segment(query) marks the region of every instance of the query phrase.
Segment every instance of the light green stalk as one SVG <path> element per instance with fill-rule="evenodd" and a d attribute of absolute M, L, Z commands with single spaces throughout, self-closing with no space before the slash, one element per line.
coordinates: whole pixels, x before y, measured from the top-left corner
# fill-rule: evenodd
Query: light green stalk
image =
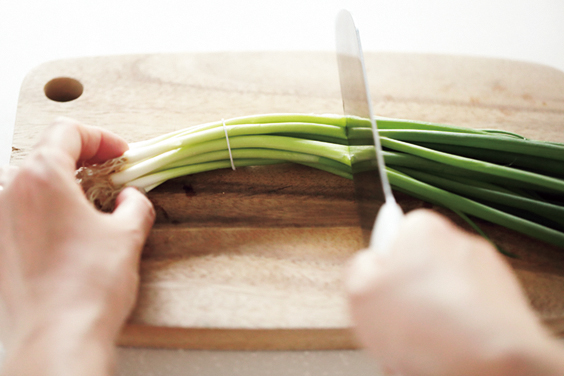
<path fill-rule="evenodd" d="M 564 247 L 564 168 L 564 144 L 529 140 L 509 132 L 472 129 L 439 124 L 384 118 L 377 119 L 390 181 L 394 188 L 419 198 L 451 209 L 471 222 L 468 216 L 478 217 L 543 240 Z M 230 119 L 194 126 L 130 145 L 130 149 L 121 158 L 91 169 L 79 171 L 77 175 L 91 199 L 105 206 L 114 199 L 117 191 L 126 185 L 135 186 L 148 191 L 170 179 L 191 174 L 231 167 L 230 153 L 227 149 L 228 138 L 235 166 L 239 167 L 291 162 L 309 166 L 351 179 L 354 172 L 375 169 L 374 150 L 370 122 L 360 118 L 349 119 L 335 115 L 291 114 L 267 114 Z M 97 184 L 98 174 L 104 175 L 103 183 Z"/>

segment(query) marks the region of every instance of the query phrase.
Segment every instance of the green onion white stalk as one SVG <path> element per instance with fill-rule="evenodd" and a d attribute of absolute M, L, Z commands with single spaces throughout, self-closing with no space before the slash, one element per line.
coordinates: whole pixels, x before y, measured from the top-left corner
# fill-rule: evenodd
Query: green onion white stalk
<path fill-rule="evenodd" d="M 512 133 L 498 130 L 480 130 L 423 122 L 384 118 L 378 118 L 378 125 L 390 182 L 395 189 L 429 202 L 449 208 L 463 217 L 471 216 L 483 219 L 564 248 L 564 144 L 530 140 Z M 185 175 L 231 167 L 225 131 L 228 135 L 235 167 L 283 163 L 296 163 L 320 169 L 350 179 L 356 172 L 375 168 L 370 123 L 363 119 L 355 119 L 355 124 L 347 126 L 345 118 L 337 115 L 267 114 L 230 119 L 191 127 L 148 140 L 130 144 L 130 148 L 123 156 L 99 165 L 87 166 L 78 170 L 77 176 L 88 198 L 103 210 L 111 210 L 117 194 L 126 186 L 134 186 L 147 192 L 168 180 Z"/>

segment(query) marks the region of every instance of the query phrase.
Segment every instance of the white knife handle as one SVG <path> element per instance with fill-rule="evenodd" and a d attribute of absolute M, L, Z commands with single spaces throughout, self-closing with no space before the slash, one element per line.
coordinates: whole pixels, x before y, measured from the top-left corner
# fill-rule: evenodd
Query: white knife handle
<path fill-rule="evenodd" d="M 377 216 L 371 236 L 370 244 L 370 248 L 377 250 L 377 252 L 385 254 L 389 252 L 389 249 L 399 233 L 399 229 L 404 216 L 404 214 L 400 206 L 393 200 L 387 200 L 380 209 Z"/>

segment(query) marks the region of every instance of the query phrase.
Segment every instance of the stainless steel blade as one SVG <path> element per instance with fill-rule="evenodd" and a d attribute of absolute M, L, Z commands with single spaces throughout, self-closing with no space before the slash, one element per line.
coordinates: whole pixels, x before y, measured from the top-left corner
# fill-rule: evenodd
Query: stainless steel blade
<path fill-rule="evenodd" d="M 355 26 L 354 22 L 350 13 L 345 10 L 341 10 L 337 16 L 336 29 L 336 44 L 339 73 L 344 110 L 346 116 L 348 125 L 354 126 L 358 119 L 354 118 L 363 118 L 369 120 L 372 130 L 376 154 L 377 166 L 384 198 L 394 200 L 391 188 L 385 170 L 385 166 L 375 118 L 372 110 L 370 93 L 366 77 L 366 71 L 359 33 Z"/>
<path fill-rule="evenodd" d="M 394 236 L 402 216 L 401 210 L 395 201 L 387 175 L 379 136 L 376 121 L 373 114 L 369 89 L 366 76 L 366 71 L 359 33 L 355 26 L 352 16 L 348 11 L 343 10 L 338 13 L 336 24 L 336 48 L 343 105 L 349 134 L 352 128 L 365 125 L 368 120 L 372 131 L 377 172 L 370 171 L 356 174 L 353 165 L 356 195 L 360 205 L 359 212 L 363 229 L 372 229 L 376 213 L 380 212 L 370 239 L 370 244 L 379 243 L 378 248 L 383 248 L 389 244 L 389 236 Z M 398 225 L 393 227 L 378 230 L 378 224 L 387 222 Z M 349 138 L 349 148 L 353 147 Z M 381 218 L 383 213 L 387 219 Z"/>

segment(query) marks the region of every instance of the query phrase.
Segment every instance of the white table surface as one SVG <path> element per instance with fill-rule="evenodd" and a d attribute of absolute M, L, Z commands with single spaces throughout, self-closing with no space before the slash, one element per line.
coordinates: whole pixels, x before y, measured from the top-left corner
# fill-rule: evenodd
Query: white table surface
<path fill-rule="evenodd" d="M 521 60 L 549 65 L 564 71 L 564 0 L 352 0 L 286 0 L 277 2 L 260 0 L 153 1 L 115 0 L 80 1 L 74 0 L 0 0 L 0 165 L 9 160 L 19 87 L 26 73 L 39 64 L 50 60 L 75 57 L 119 54 L 267 50 L 334 50 L 333 27 L 335 15 L 342 8 L 349 9 L 356 20 L 365 50 L 474 55 Z M 232 352 L 119 349 L 119 375 L 341 375 L 373 375 L 372 363 L 357 351 L 295 352 Z"/>

